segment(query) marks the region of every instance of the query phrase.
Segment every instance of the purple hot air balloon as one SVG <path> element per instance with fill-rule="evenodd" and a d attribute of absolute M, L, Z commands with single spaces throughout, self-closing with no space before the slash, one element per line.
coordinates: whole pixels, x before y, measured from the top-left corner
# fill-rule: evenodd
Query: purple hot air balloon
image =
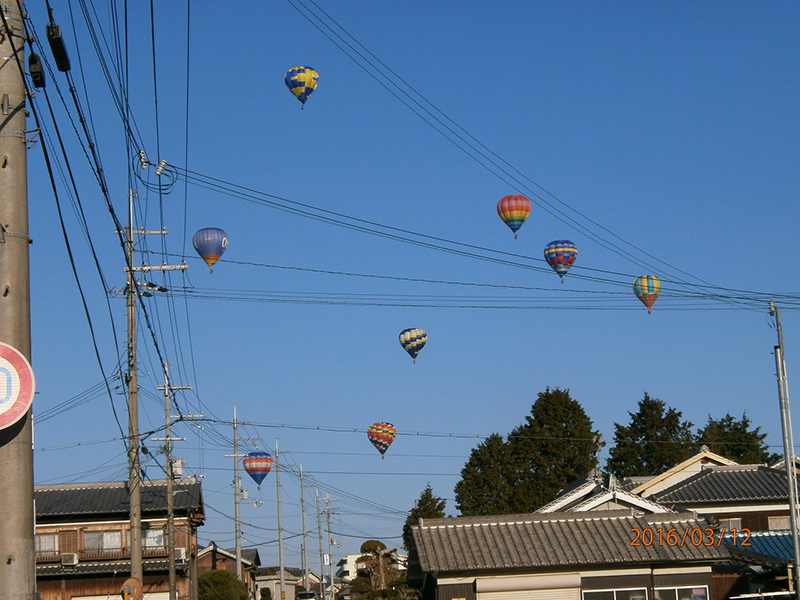
<path fill-rule="evenodd" d="M 226 233 L 221 228 L 209 227 L 198 230 L 194 235 L 192 241 L 194 247 L 198 254 L 202 257 L 209 267 L 211 272 L 214 273 L 212 267 L 219 259 L 224 252 L 228 245 L 228 238 Z"/>

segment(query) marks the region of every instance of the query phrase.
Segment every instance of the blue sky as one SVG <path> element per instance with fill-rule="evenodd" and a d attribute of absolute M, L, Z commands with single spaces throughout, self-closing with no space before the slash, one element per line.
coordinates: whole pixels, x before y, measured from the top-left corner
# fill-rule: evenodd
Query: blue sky
<path fill-rule="evenodd" d="M 189 21 L 182 2 L 156 6 L 152 37 L 149 8 L 128 7 L 127 91 L 137 139 L 149 160 L 224 181 L 213 189 L 179 179 L 160 197 L 128 173 L 155 181 L 153 170 L 129 169 L 123 129 L 77 3 L 56 7 L 85 109 L 90 115 L 115 211 L 125 223 L 128 188 L 137 187 L 137 226 L 170 230 L 165 239 L 147 238 L 148 263 L 188 261 L 188 273 L 151 276 L 174 293 L 146 301 L 160 352 L 169 361 L 173 384 L 194 386 L 176 400 L 183 414 L 206 414 L 203 431 L 183 422 L 174 429 L 189 473 L 202 474 L 209 516 L 200 539 L 233 547 L 231 421 L 235 402 L 248 441 L 243 447 L 285 451 L 284 509 L 287 537 L 301 532 L 298 481 L 289 473 L 299 465 L 338 501 L 333 527 L 343 553 L 354 553 L 366 538 L 398 543 L 404 516 L 429 481 L 454 515 L 453 487 L 472 447 L 493 431 L 505 434 L 523 420 L 540 390 L 567 387 L 609 442 L 647 390 L 701 427 L 710 416 L 747 414 L 779 451 L 780 426 L 772 349 L 777 339 L 764 298 L 787 294 L 782 310 L 790 387 L 798 366 L 798 262 L 799 7 L 791 2 L 621 2 L 371 3 L 286 0 L 267 3 L 193 4 Z M 36 416 L 102 382 L 38 145 L 29 152 L 33 358 L 38 390 Z M 117 389 L 40 420 L 35 429 L 36 483 L 125 479 L 126 457 L 112 409 L 126 422 L 124 398 Z M 516 267 L 380 237 L 247 201 L 229 193 L 232 185 L 418 234 L 487 249 L 473 252 L 541 269 L 542 248 L 551 240 L 569 238 L 579 247 L 578 260 L 562 285 L 555 273 Z M 52 79 L 47 85 L 103 271 L 112 288 L 124 287 L 124 261 L 105 202 L 80 148 Z M 112 325 L 102 284 L 64 187 L 60 187 L 66 225 L 106 371 L 113 372 L 125 333 L 125 301 L 111 298 Z M 277 564 L 275 484 L 271 474 L 261 488 L 242 480 L 262 506 L 243 506 L 245 545 L 258 545 L 263 564 Z M 140 332 L 141 430 L 153 431 L 163 424 L 162 377 L 150 332 Z M 209 225 L 225 229 L 231 244 L 212 275 L 190 248 L 193 231 Z M 534 199 L 533 212 L 516 239 L 495 214 L 499 197 L 520 192 Z M 283 84 L 283 73 L 294 65 L 312 65 L 321 75 L 304 111 Z M 650 273 L 661 276 L 664 289 L 650 316 L 630 291 L 633 277 Z M 400 432 L 384 461 L 369 443 L 364 430 L 374 421 L 391 421 Z M 397 343 L 398 333 L 419 326 L 430 336 L 415 366 Z M 351 59 L 304 16 L 317 15 L 375 67 Z M 93 25 L 111 45 L 115 33 L 107 6 L 97 5 Z M 412 103 L 382 78 L 388 76 L 430 111 L 425 122 L 396 97 Z M 46 8 L 37 2 L 27 7 L 43 40 Z M 743 290 L 748 305 L 723 301 L 721 288 Z M 287 564 L 299 565 L 299 537 L 286 545 Z M 158 457 L 144 461 L 148 477 L 161 477 Z M 624 248 L 637 262 L 597 241 L 598 236 Z M 118 71 L 115 54 L 104 46 L 104 61 Z M 462 151 L 464 138 L 485 155 Z M 161 442 L 144 441 L 154 453 Z"/>

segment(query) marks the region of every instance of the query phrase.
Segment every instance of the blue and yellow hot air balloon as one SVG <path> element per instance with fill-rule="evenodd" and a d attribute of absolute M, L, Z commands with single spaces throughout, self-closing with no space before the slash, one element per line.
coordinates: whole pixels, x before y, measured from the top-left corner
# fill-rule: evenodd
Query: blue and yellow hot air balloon
<path fill-rule="evenodd" d="M 380 453 L 383 461 L 385 452 L 392 443 L 396 435 L 396 429 L 391 423 L 385 422 L 378 422 L 372 424 L 367 431 L 368 438 L 373 445 L 377 448 Z"/>
<path fill-rule="evenodd" d="M 578 249 L 571 241 L 565 240 L 556 240 L 549 243 L 544 250 L 544 256 L 548 263 L 561 278 L 563 284 L 563 278 L 574 263 L 578 253 Z"/>
<path fill-rule="evenodd" d="M 295 66 L 288 70 L 285 76 L 285 83 L 287 87 L 303 105 L 302 108 L 310 95 L 316 89 L 319 75 L 313 68 L 305 66 Z"/>
<path fill-rule="evenodd" d="M 515 234 L 515 239 L 517 239 L 516 233 L 528 217 L 531 211 L 531 202 L 527 197 L 520 195 L 509 195 L 500 199 L 497 206 L 498 215 Z"/>
<path fill-rule="evenodd" d="M 633 289 L 636 295 L 640 300 L 648 309 L 648 313 L 657 299 L 660 293 L 660 283 L 658 277 L 651 275 L 637 277 L 633 284 Z"/>
<path fill-rule="evenodd" d="M 194 247 L 198 254 L 202 257 L 209 267 L 211 272 L 214 273 L 212 267 L 219 259 L 224 252 L 228 245 L 228 239 L 227 235 L 221 228 L 209 227 L 198 230 L 194 235 L 192 242 Z"/>
<path fill-rule="evenodd" d="M 274 461 L 271 455 L 265 452 L 250 452 L 243 460 L 244 469 L 257 484 L 259 489 L 262 482 L 272 468 Z"/>
<path fill-rule="evenodd" d="M 424 330 L 417 328 L 409 328 L 402 331 L 399 336 L 399 341 L 404 350 L 412 357 L 414 364 L 415 362 L 415 358 L 424 346 L 427 340 L 427 336 Z"/>

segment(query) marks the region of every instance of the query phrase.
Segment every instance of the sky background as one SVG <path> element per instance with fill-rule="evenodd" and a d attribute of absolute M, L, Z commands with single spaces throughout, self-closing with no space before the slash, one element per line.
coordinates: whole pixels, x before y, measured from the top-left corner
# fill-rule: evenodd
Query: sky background
<path fill-rule="evenodd" d="M 710 416 L 747 415 L 767 433 L 772 451 L 782 451 L 773 347 L 778 342 L 766 299 L 782 307 L 789 383 L 800 370 L 799 273 L 800 6 L 791 2 L 346 2 L 277 0 L 227 3 L 158 3 L 110 10 L 108 3 L 59 2 L 54 8 L 72 59 L 72 75 L 99 151 L 114 211 L 126 225 L 128 189 L 137 189 L 135 226 L 170 232 L 138 244 L 138 262 L 177 264 L 185 257 L 189 270 L 148 276 L 171 292 L 144 299 L 153 332 L 140 329 L 140 427 L 147 435 L 165 424 L 159 352 L 170 364 L 172 384 L 193 386 L 177 396 L 173 410 L 206 418 L 176 424 L 176 454 L 202 479 L 208 517 L 199 541 L 234 547 L 232 418 L 237 404 L 243 451 L 281 449 L 286 564 L 300 567 L 300 464 L 316 488 L 307 489 L 308 529 L 316 532 L 315 493 L 334 498 L 334 562 L 370 538 L 398 545 L 405 515 L 428 483 L 456 515 L 453 488 L 471 449 L 492 432 L 506 434 L 523 421 L 540 391 L 569 388 L 608 442 L 647 391 L 700 428 Z M 29 151 L 32 315 L 36 484 L 127 479 L 125 398 L 118 377 L 107 395 L 61 230 L 40 142 Z M 124 355 L 125 303 L 104 290 L 125 287 L 124 258 L 108 208 L 73 127 L 81 129 L 62 73 L 50 73 L 47 90 L 55 120 L 41 90 L 35 100 L 54 162 L 67 171 L 55 144 L 57 127 L 64 139 L 78 195 L 56 174 L 58 197 L 106 375 L 112 376 Z M 264 565 L 278 564 L 275 471 L 259 489 L 241 472 L 250 500 L 242 506 L 244 547 L 257 547 Z M 190 247 L 194 231 L 211 226 L 226 230 L 231 244 L 212 274 Z M 517 240 L 496 214 L 497 200 L 513 192 L 530 196 L 535 205 Z M 563 284 L 541 259 L 548 241 L 567 238 L 579 247 L 578 259 Z M 319 85 L 303 109 L 282 82 L 287 68 L 308 65 L 320 72 Z M 650 315 L 631 291 L 632 280 L 643 274 L 658 274 L 664 288 Z M 373 421 L 391 421 L 399 434 L 382 461 L 364 432 Z M 429 338 L 415 365 L 397 342 L 401 329 L 422 327 Z M 144 438 L 146 477 L 163 478 L 160 431 Z M 316 219 L 319 209 L 361 220 L 370 233 Z M 48 19 L 43 2 L 26 5 L 40 41 Z M 114 99 L 127 95 L 134 142 L 126 147 L 125 126 Z M 137 166 L 140 148 L 152 164 L 166 159 L 171 180 Z M 106 283 L 99 278 L 76 207 L 79 201 Z M 300 214 L 269 207 L 264 200 L 307 204 Z M 318 540 L 309 538 L 312 568 L 319 569 Z M 250 200 L 232 193 L 235 185 L 252 190 Z M 201 175 L 219 180 L 214 186 L 197 184 Z M 375 223 L 395 228 L 393 240 Z"/>

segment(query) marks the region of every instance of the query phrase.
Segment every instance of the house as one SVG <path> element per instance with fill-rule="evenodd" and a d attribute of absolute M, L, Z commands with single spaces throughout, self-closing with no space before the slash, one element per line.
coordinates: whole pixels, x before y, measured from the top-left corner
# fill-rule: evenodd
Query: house
<path fill-rule="evenodd" d="M 36 518 L 35 539 L 37 588 L 42 600 L 60 600 L 78 597 L 119 597 L 123 582 L 128 578 L 131 570 L 130 545 L 129 491 L 127 482 L 102 482 L 47 485 L 37 485 L 34 490 Z M 150 595 L 169 594 L 169 559 L 166 539 L 167 511 L 167 480 L 143 481 L 141 495 L 143 574 L 143 591 Z M 204 508 L 200 482 L 191 477 L 173 480 L 174 501 L 175 552 L 178 596 L 182 600 L 197 599 L 196 580 L 197 528 L 204 523 Z"/>
<path fill-rule="evenodd" d="M 712 567 L 715 563 L 739 560 L 728 548 L 707 532 L 708 524 L 691 513 L 667 513 L 647 515 L 628 510 L 538 513 L 487 517 L 468 517 L 421 520 L 412 532 L 424 576 L 423 599 L 434 600 L 720 600 L 729 590 L 716 595 Z M 712 536 L 713 543 L 692 543 L 699 533 Z"/>
<path fill-rule="evenodd" d="M 236 561 L 236 550 L 222 549 L 215 542 L 210 543 L 197 551 L 197 575 L 214 570 L 228 570 L 236 576 L 237 572 Z M 242 579 L 248 591 L 248 598 L 257 599 L 257 592 L 256 575 L 261 562 L 257 549 L 241 549 Z"/>
<path fill-rule="evenodd" d="M 257 570 L 255 577 L 257 589 L 257 594 L 256 598 L 260 599 L 265 597 L 265 590 L 269 590 L 269 597 L 273 600 L 280 600 L 281 596 L 280 591 L 280 567 L 264 567 Z M 286 600 L 294 600 L 299 592 L 305 590 L 303 569 L 287 567 L 283 568 L 284 588 L 286 596 Z M 309 590 L 319 590 L 319 577 L 313 573 L 309 571 Z"/>

